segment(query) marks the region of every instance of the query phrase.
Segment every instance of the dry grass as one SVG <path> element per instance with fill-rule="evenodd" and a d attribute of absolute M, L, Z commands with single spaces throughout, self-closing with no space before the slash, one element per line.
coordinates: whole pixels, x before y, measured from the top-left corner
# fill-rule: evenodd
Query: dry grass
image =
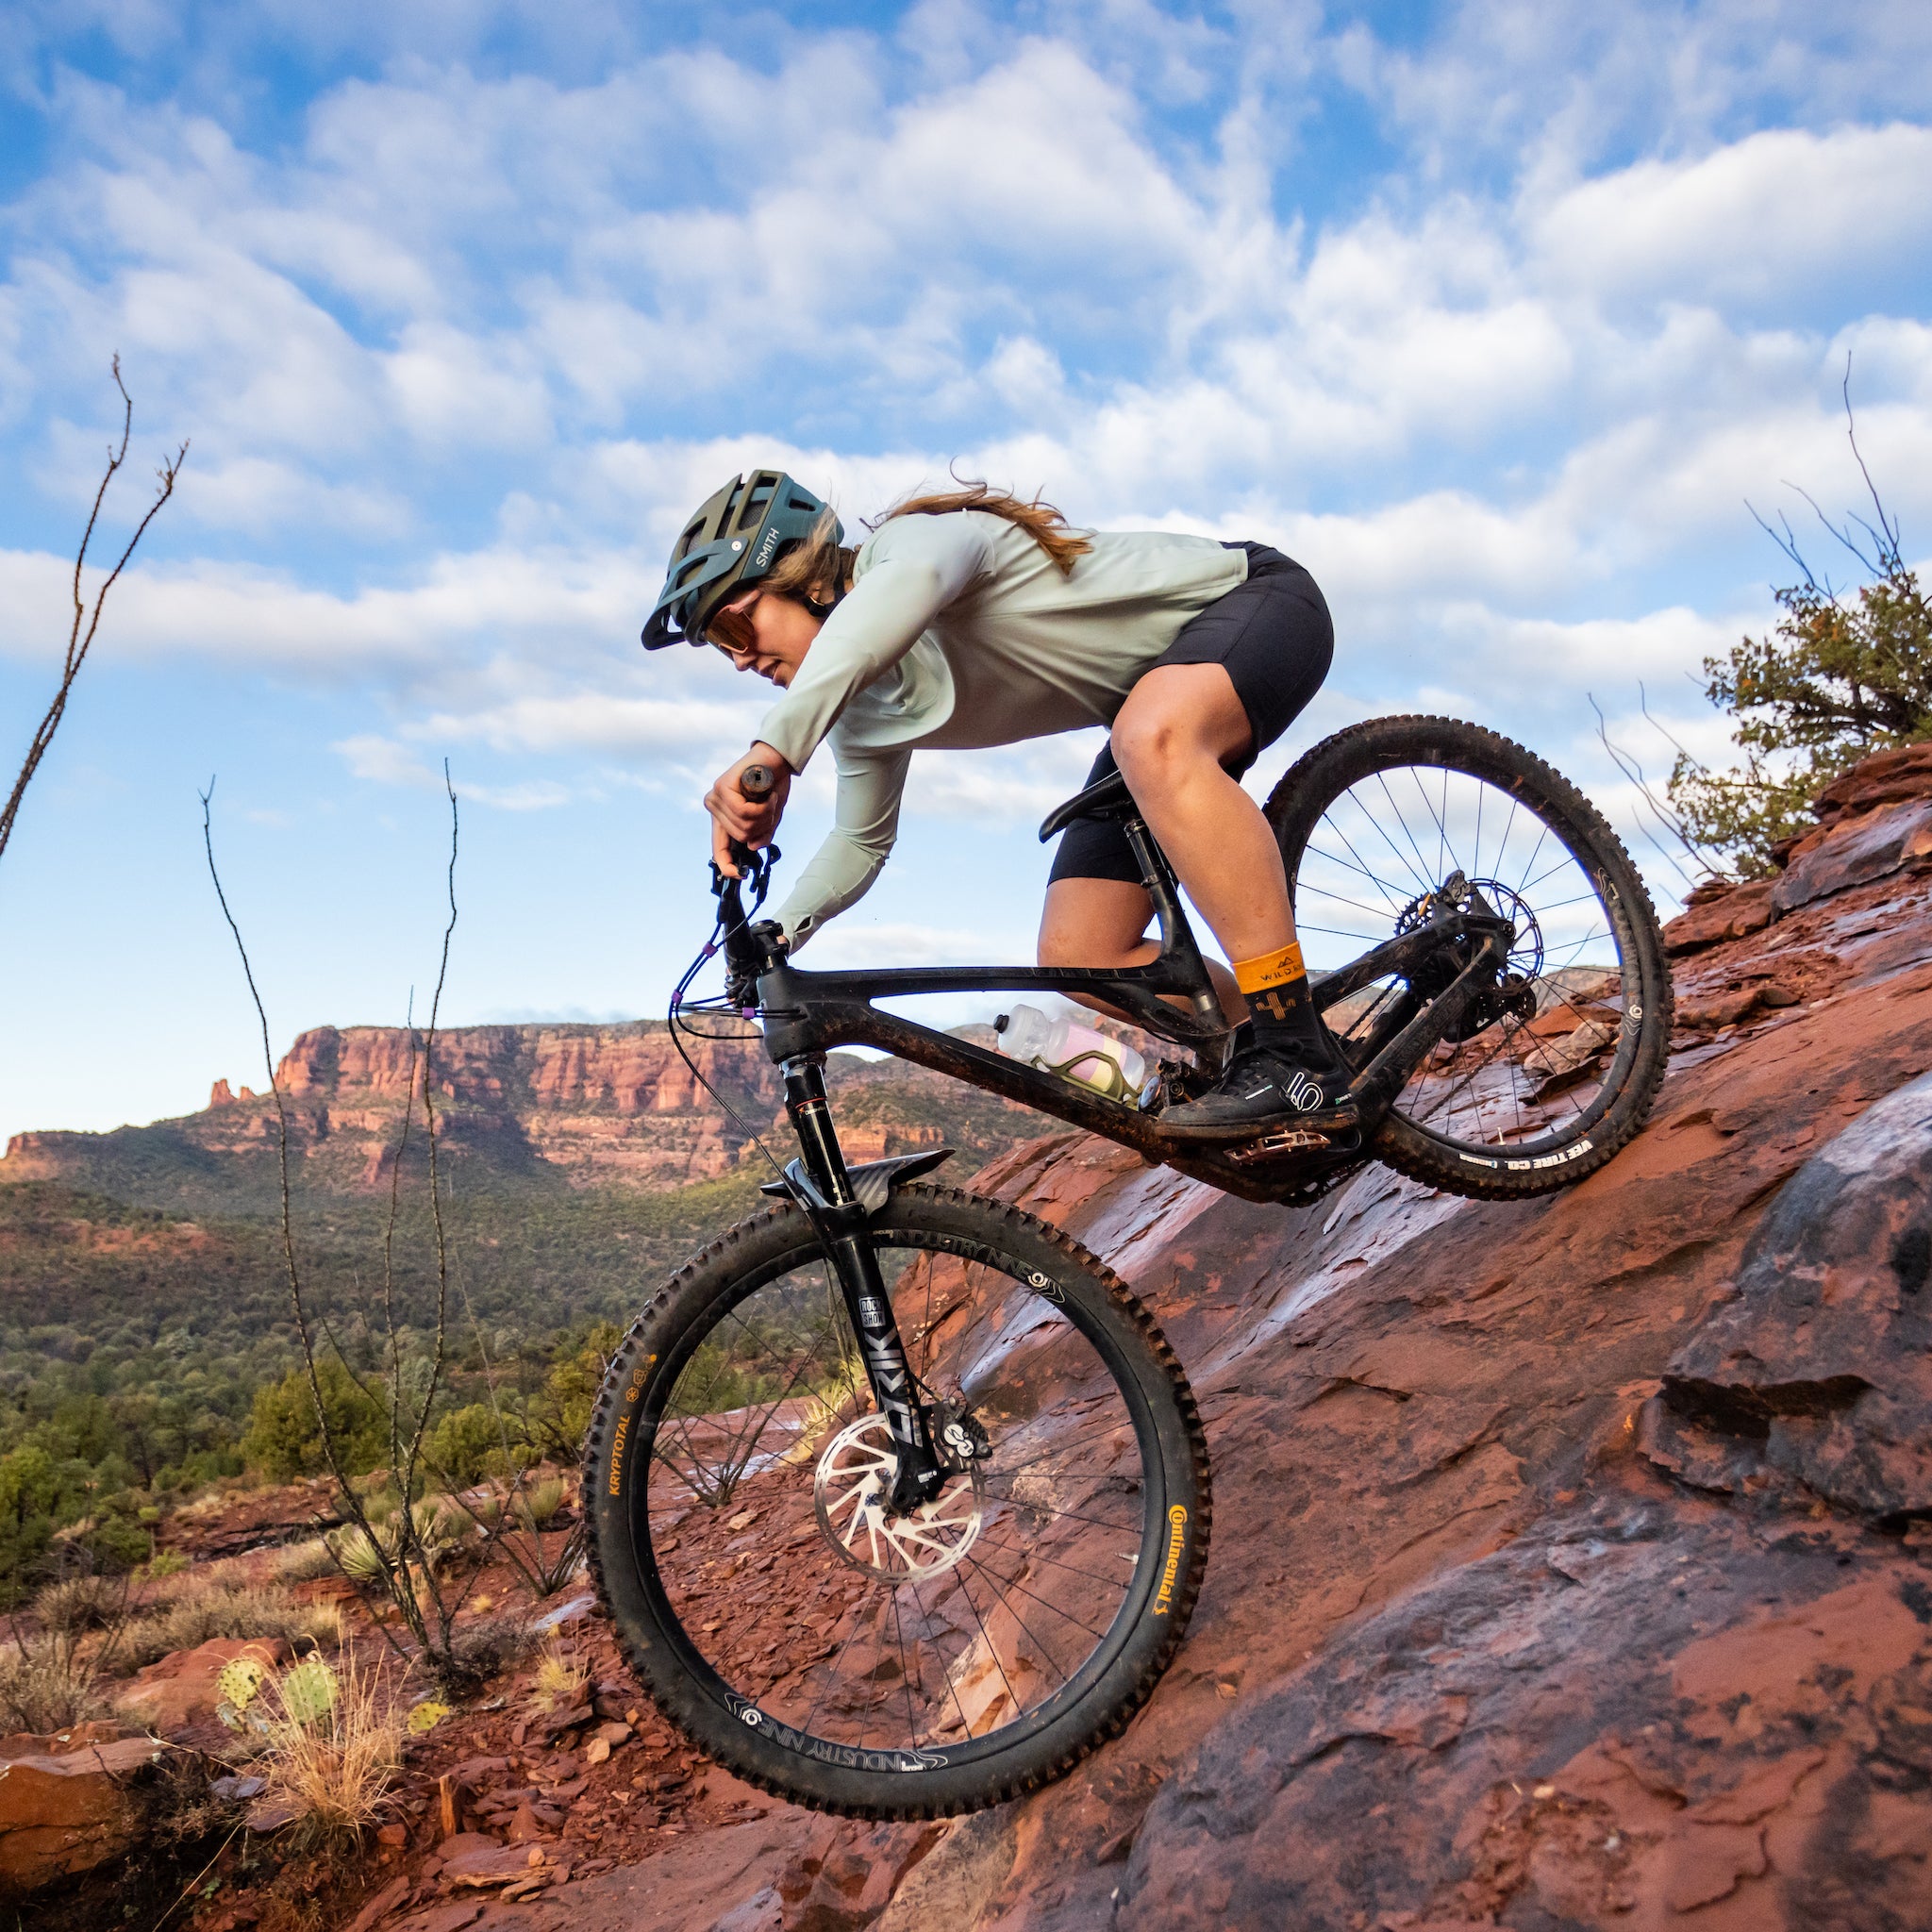
<path fill-rule="evenodd" d="M 580 1702 L 589 1681 L 588 1666 L 554 1641 L 546 1644 L 535 1671 L 531 1692 L 533 1700 L 545 1711 L 572 1707 Z"/>
<path fill-rule="evenodd" d="M 80 1574 L 48 1585 L 36 1593 L 31 1604 L 31 1615 L 43 1631 L 79 1634 L 92 1630 L 111 1630 L 125 1621 L 133 1603 L 133 1586 L 127 1575 Z"/>
<path fill-rule="evenodd" d="M 288 1546 L 276 1554 L 272 1565 L 273 1574 L 278 1582 L 291 1585 L 334 1575 L 339 1574 L 325 1539 L 318 1537 Z"/>
<path fill-rule="evenodd" d="M 0 1647 L 0 1728 L 40 1734 L 55 1733 L 107 1712 L 107 1702 L 101 1691 L 92 1644 L 84 1642 L 81 1633 L 51 1628 L 37 1635 L 21 1634 L 19 1640 Z"/>
<path fill-rule="evenodd" d="M 341 1612 L 332 1605 L 302 1605 L 280 1586 L 248 1583 L 231 1567 L 220 1564 L 204 1573 L 190 1573 L 168 1603 L 131 1623 L 119 1648 L 120 1657 L 136 1669 L 178 1650 L 192 1649 L 213 1639 L 280 1638 L 297 1647 L 341 1641 Z"/>
<path fill-rule="evenodd" d="M 308 1717 L 281 1690 L 290 1674 L 265 1680 L 261 1693 L 266 1728 L 253 1768 L 268 1779 L 270 1795 L 286 1800 L 323 1831 L 357 1835 L 378 1822 L 382 1799 L 391 1787 L 402 1763 L 405 1736 L 403 1713 L 381 1667 L 358 1663 L 353 1651 L 344 1651 L 334 1672 L 336 1693 L 325 1713 Z"/>

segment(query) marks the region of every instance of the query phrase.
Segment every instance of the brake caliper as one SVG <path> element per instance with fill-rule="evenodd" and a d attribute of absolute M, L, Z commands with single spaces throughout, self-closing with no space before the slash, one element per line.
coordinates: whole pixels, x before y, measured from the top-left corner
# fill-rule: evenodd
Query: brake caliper
<path fill-rule="evenodd" d="M 927 1411 L 928 1424 L 937 1457 L 943 1467 L 955 1474 L 964 1473 L 974 1462 L 986 1460 L 991 1455 L 991 1441 L 986 1430 L 970 1410 L 942 1402 Z"/>

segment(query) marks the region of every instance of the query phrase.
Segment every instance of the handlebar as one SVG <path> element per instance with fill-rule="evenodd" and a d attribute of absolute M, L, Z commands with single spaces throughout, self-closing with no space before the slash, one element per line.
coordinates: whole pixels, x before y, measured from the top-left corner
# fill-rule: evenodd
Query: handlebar
<path fill-rule="evenodd" d="M 721 921 L 724 927 L 724 950 L 736 996 L 742 1005 L 753 999 L 752 983 L 767 962 L 769 946 L 747 922 L 739 879 L 728 879 L 714 867 L 714 890 L 720 900 Z M 738 776 L 741 792 L 755 804 L 772 797 L 778 784 L 777 774 L 763 764 L 755 764 L 744 767 Z M 761 854 L 734 840 L 729 848 L 733 862 L 757 884 L 760 900 L 768 864 L 778 857 L 775 847 Z"/>

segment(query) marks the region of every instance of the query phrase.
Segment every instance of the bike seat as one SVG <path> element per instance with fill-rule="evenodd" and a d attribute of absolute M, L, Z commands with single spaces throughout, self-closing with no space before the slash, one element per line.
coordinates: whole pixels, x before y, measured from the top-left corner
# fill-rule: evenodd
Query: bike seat
<path fill-rule="evenodd" d="M 1041 842 L 1045 842 L 1075 821 L 1091 818 L 1124 818 L 1136 815 L 1138 810 L 1123 774 L 1115 771 L 1084 790 L 1054 809 L 1041 824 L 1039 836 Z"/>

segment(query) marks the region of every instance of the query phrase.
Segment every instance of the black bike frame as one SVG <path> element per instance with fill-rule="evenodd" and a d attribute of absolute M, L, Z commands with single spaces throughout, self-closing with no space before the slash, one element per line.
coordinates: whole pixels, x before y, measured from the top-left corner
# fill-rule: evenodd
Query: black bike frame
<path fill-rule="evenodd" d="M 838 1277 L 874 1397 L 903 1451 L 891 1503 L 903 1512 L 938 1492 L 947 1477 L 934 1446 L 868 1231 L 870 1209 L 858 1199 L 837 1140 L 823 1078 L 824 1055 L 841 1045 L 866 1045 L 1016 1101 L 1251 1201 L 1280 1204 L 1361 1162 L 1374 1127 L 1422 1058 L 1455 1027 L 1504 961 L 1512 933 L 1507 920 L 1454 909 L 1449 892 L 1425 922 L 1313 983 L 1314 1003 L 1323 1010 L 1380 979 L 1405 976 L 1463 941 L 1474 941 L 1472 958 L 1446 988 L 1426 1004 L 1399 1000 L 1370 1040 L 1371 1057 L 1352 1085 L 1363 1116 L 1358 1147 L 1242 1163 L 1226 1151 L 1168 1135 L 1156 1117 L 1052 1074 L 878 1008 L 878 999 L 958 992 L 1033 991 L 1091 995 L 1126 1013 L 1148 1033 L 1191 1049 L 1212 1070 L 1224 1065 L 1230 1037 L 1169 864 L 1141 820 L 1123 820 L 1158 920 L 1160 950 L 1149 965 L 1124 969 L 981 967 L 805 972 L 752 936 L 737 879 L 717 882 L 727 958 L 737 986 L 754 982 L 766 1051 L 783 1071 L 788 1112 L 802 1150 L 786 1177 L 795 1199 L 811 1217 Z"/>
<path fill-rule="evenodd" d="M 1224 1064 L 1230 1036 L 1169 865 L 1141 820 L 1128 818 L 1123 827 L 1140 862 L 1158 924 L 1160 949 L 1153 962 L 1138 968 L 964 967 L 805 972 L 780 954 L 735 961 L 755 978 L 767 1054 L 783 1068 L 847 1044 L 871 1047 L 1016 1101 L 1248 1200 L 1275 1204 L 1306 1191 L 1312 1174 L 1360 1162 L 1360 1151 L 1288 1158 L 1260 1166 L 1233 1160 L 1226 1152 L 1163 1132 L 1158 1118 L 1058 1075 L 877 1008 L 877 1000 L 941 993 L 1027 991 L 1092 996 L 1125 1013 L 1146 1032 L 1190 1049 L 1212 1071 Z M 1313 979 L 1314 1004 L 1323 1010 L 1380 979 L 1403 976 L 1461 940 L 1480 940 L 1468 965 L 1441 995 L 1376 1033 L 1373 1056 L 1351 1085 L 1362 1111 L 1362 1144 L 1423 1058 L 1459 1020 L 1507 952 L 1508 924 L 1444 908 L 1417 929 L 1376 947 L 1341 970 Z M 745 931 L 738 883 L 720 888 L 727 935 Z"/>

